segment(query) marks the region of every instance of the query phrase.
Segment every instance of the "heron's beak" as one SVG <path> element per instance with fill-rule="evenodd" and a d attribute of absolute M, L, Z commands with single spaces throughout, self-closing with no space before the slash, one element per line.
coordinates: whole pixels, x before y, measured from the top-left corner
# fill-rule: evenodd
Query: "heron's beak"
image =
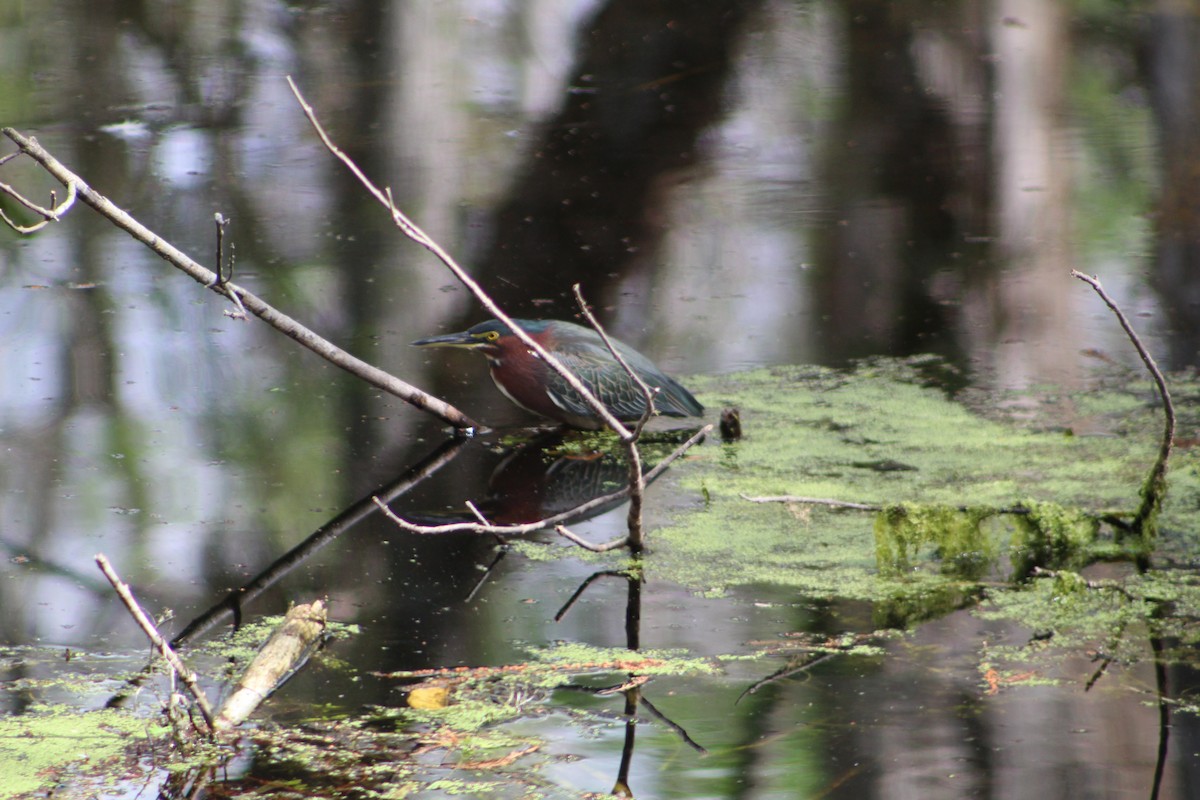
<path fill-rule="evenodd" d="M 411 342 L 411 346 L 430 347 L 454 347 L 472 349 L 482 346 L 485 342 L 481 339 L 475 337 L 464 331 L 455 333 L 440 335 Z"/>

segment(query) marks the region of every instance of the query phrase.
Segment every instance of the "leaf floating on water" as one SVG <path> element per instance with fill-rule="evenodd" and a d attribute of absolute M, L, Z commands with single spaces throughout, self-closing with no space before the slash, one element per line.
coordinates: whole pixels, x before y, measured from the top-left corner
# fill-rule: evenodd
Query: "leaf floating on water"
<path fill-rule="evenodd" d="M 442 709 L 449 705 L 450 689 L 448 685 L 427 685 L 414 688 L 407 694 L 407 702 L 410 708 L 428 710 Z"/>

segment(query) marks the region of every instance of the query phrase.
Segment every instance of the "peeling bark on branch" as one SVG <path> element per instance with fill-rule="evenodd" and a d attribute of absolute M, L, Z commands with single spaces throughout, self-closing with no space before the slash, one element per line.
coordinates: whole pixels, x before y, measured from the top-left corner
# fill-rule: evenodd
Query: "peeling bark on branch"
<path fill-rule="evenodd" d="M 317 600 L 310 604 L 296 606 L 289 610 L 284 621 L 269 637 L 238 681 L 237 688 L 222 706 L 214 721 L 215 730 L 227 730 L 243 723 L 272 692 L 303 664 L 320 643 L 324 634 L 327 617 L 324 602 Z"/>

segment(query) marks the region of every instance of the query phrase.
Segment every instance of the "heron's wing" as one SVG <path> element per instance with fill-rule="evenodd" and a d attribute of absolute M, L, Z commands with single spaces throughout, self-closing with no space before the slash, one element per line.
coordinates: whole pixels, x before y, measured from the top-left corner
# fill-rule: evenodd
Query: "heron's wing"
<path fill-rule="evenodd" d="M 641 390 L 625 371 L 612 357 L 606 346 L 597 338 L 596 342 L 575 342 L 575 352 L 559 355 L 559 359 L 588 386 L 619 420 L 636 420 L 644 413 L 645 403 Z M 703 408 L 686 389 L 664 374 L 651 362 L 639 353 L 618 342 L 616 347 L 628 364 L 655 392 L 655 408 L 660 413 L 672 416 L 698 416 L 703 413 Z M 562 377 L 550 370 L 548 391 L 553 402 L 566 411 L 579 416 L 592 416 L 591 410 Z"/>

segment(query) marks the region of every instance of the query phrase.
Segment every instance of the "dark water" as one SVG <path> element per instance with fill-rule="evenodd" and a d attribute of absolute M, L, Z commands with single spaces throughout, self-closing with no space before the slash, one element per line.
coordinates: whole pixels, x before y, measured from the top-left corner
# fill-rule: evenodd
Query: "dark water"
<path fill-rule="evenodd" d="M 769 363 L 845 364 L 861 356 L 936 353 L 959 369 L 954 389 L 1086 388 L 1097 367 L 1137 363 L 1120 332 L 1069 269 L 1099 274 L 1170 369 L 1198 365 L 1198 312 L 1196 15 L 1163 7 L 1049 2 L 599 2 L 461 3 L 0 3 L 0 123 L 34 135 L 61 160 L 155 231 L 207 264 L 214 259 L 214 212 L 227 216 L 238 281 L 347 349 L 499 426 L 525 419 L 497 394 L 476 358 L 409 349 L 408 341 L 464 327 L 485 315 L 432 256 L 403 238 L 314 137 L 283 79 L 292 74 L 338 143 L 515 316 L 572 317 L 571 283 L 579 283 L 609 329 L 675 374 L 721 373 Z M 355 502 L 435 454 L 444 438 L 437 422 L 341 373 L 259 323 L 231 320 L 217 299 L 85 208 L 32 238 L 0 232 L 0 439 L 6 456 L 0 470 L 0 642 L 128 651 L 142 645 L 91 562 L 104 551 L 150 606 L 189 621 Z M 1156 763 L 1157 717 L 1131 703 L 1087 704 L 1049 687 L 995 700 L 983 725 L 977 676 L 956 661 L 956 627 L 981 624 L 966 615 L 928 625 L 905 658 L 841 665 L 757 695 L 728 720 L 662 693 L 662 709 L 722 754 L 701 760 L 665 728 L 643 735 L 630 782 L 644 797 L 1003 797 L 1146 796 Z M 248 613 L 279 613 L 289 602 L 329 595 L 335 617 L 371 630 L 339 653 L 362 670 L 493 664 L 522 658 L 521 644 L 560 639 L 625 646 L 625 583 L 601 580 L 561 623 L 551 617 L 593 567 L 568 559 L 544 565 L 507 557 L 472 595 L 495 548 L 479 536 L 414 539 L 370 515 L 260 596 Z M 646 587 L 640 645 L 733 653 L 787 630 L 868 629 L 860 609 L 819 608 L 767 588 L 700 605 L 682 588 Z M 473 443 L 404 499 L 408 508 L 441 511 L 482 495 L 502 456 L 486 443 Z M 579 791 L 607 791 L 621 753 L 621 726 L 584 738 L 545 719 L 533 726 L 584 759 L 551 766 L 552 780 Z M 397 703 L 390 687 L 313 673 L 288 689 L 290 702 Z M 1163 796 L 1189 797 L 1196 749 L 1182 733 Z M 26 163 L 9 164 L 0 179 L 45 194 L 52 186 Z M 580 527 L 598 540 L 621 531 L 619 510 Z M 716 681 L 681 689 L 718 695 L 744 689 Z"/>

